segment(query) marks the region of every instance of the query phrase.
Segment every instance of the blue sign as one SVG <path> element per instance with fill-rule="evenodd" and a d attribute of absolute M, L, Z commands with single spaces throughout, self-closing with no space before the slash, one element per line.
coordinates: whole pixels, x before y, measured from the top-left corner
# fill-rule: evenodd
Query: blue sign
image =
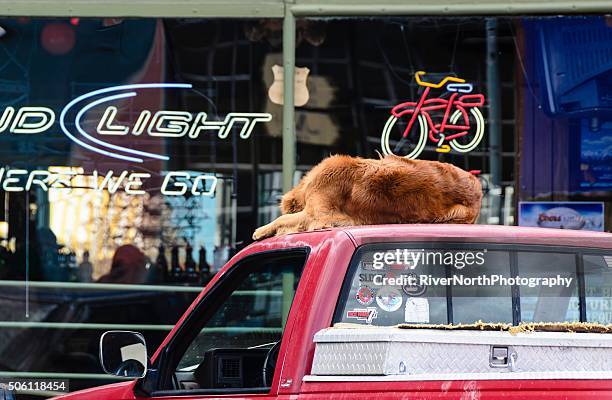
<path fill-rule="evenodd" d="M 604 202 L 519 202 L 519 226 L 536 227 L 579 230 L 604 231 Z"/>
<path fill-rule="evenodd" d="M 601 190 L 612 189 L 612 123 L 603 123 L 598 131 L 593 131 L 588 127 L 586 121 L 582 121 L 581 125 L 580 146 L 579 186 L 581 191 L 590 190 L 594 191 Z"/>

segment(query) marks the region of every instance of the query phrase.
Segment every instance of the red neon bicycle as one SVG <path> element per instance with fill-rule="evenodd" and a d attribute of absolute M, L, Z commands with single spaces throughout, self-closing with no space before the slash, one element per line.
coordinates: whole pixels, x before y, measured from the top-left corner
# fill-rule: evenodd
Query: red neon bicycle
<path fill-rule="evenodd" d="M 447 76 L 437 83 L 425 82 L 420 78 L 427 73 L 418 70 L 415 75 L 416 83 L 425 88 L 418 102 L 405 102 L 397 105 L 391 110 L 391 114 L 384 127 L 381 139 L 381 146 L 384 154 L 393 154 L 411 159 L 417 158 L 424 149 L 428 138 L 435 144 L 437 152 L 448 153 L 452 149 L 461 153 L 469 152 L 476 148 L 483 138 L 484 134 L 484 119 L 479 107 L 484 106 L 484 94 L 470 94 L 473 89 L 473 85 L 460 78 Z M 443 87 L 451 94 L 448 98 L 428 98 L 432 88 L 437 89 Z M 409 119 L 404 129 L 402 126 L 394 128 L 399 120 L 408 115 Z M 418 133 L 416 139 L 409 136 L 415 125 Z M 392 151 L 391 142 L 395 143 Z M 440 118 L 440 122 L 433 121 Z"/>

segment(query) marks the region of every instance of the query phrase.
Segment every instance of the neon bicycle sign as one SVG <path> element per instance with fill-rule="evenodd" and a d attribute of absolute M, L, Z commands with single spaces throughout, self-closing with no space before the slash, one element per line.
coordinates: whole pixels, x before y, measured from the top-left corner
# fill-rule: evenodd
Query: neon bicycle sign
<path fill-rule="evenodd" d="M 383 129 L 381 140 L 381 147 L 384 154 L 393 154 L 415 160 L 423 151 L 428 139 L 436 145 L 436 152 L 447 153 L 452 149 L 460 153 L 464 153 L 474 150 L 480 143 L 484 136 L 484 126 L 485 122 L 480 109 L 484 104 L 485 99 L 483 94 L 472 94 L 473 85 L 460 78 L 452 76 L 447 76 L 437 83 L 422 81 L 425 71 L 419 71 L 415 73 L 416 83 L 424 89 L 419 100 L 415 102 L 405 102 L 397 105 L 391 109 L 390 115 Z M 430 90 L 443 88 L 450 94 L 447 98 L 429 98 Z M 407 121 L 406 127 L 396 126 L 400 120 Z M 416 134 L 410 135 L 414 129 Z"/>
<path fill-rule="evenodd" d="M 106 107 L 96 129 L 97 134 L 101 136 L 124 136 L 128 135 L 139 136 L 143 134 L 154 137 L 178 138 L 186 136 L 196 140 L 203 131 L 216 131 L 220 139 L 226 139 L 234 126 L 240 127 L 239 136 L 243 139 L 248 139 L 257 123 L 271 121 L 272 115 L 268 113 L 247 113 L 231 112 L 221 121 L 210 121 L 206 112 L 194 114 L 184 111 L 152 110 L 142 110 L 133 125 L 127 126 L 116 122 L 117 107 L 111 105 Z M 82 120 L 85 114 L 94 107 L 114 101 L 137 96 L 136 89 L 172 88 L 177 89 L 192 89 L 192 84 L 172 83 L 148 83 L 116 86 L 93 91 L 80 96 L 69 102 L 61 111 L 59 121 L 60 127 L 65 136 L 78 145 L 91 151 L 113 158 L 139 163 L 147 159 L 169 160 L 168 156 L 134 149 L 109 143 L 88 133 L 82 126 Z M 17 111 L 12 107 L 6 107 L 0 118 L 0 133 L 7 131 L 14 134 L 35 134 L 45 132 L 54 124 L 56 117 L 52 109 L 45 107 L 21 107 Z"/>

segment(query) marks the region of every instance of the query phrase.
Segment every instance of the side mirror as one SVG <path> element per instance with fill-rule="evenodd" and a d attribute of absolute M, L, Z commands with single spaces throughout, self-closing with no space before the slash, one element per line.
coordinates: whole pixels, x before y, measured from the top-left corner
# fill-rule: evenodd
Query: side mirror
<path fill-rule="evenodd" d="M 145 339 L 142 334 L 137 332 L 125 331 L 109 331 L 102 334 L 100 341 L 100 360 L 103 370 L 108 374 L 122 377 L 137 378 L 141 378 L 145 376 L 147 371 L 148 359 Z"/>

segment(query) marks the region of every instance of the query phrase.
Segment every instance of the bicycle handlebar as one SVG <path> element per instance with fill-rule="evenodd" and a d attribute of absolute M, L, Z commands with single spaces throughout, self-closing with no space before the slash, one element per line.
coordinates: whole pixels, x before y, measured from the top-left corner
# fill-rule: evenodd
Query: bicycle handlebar
<path fill-rule="evenodd" d="M 426 74 L 426 72 L 424 71 L 417 71 L 415 74 L 415 79 L 417 83 L 421 86 L 429 87 L 434 88 L 439 88 L 443 86 L 448 82 L 464 83 L 467 82 L 463 79 L 455 77 L 449 76 L 447 76 L 441 81 L 436 84 L 422 81 L 420 77 Z"/>

